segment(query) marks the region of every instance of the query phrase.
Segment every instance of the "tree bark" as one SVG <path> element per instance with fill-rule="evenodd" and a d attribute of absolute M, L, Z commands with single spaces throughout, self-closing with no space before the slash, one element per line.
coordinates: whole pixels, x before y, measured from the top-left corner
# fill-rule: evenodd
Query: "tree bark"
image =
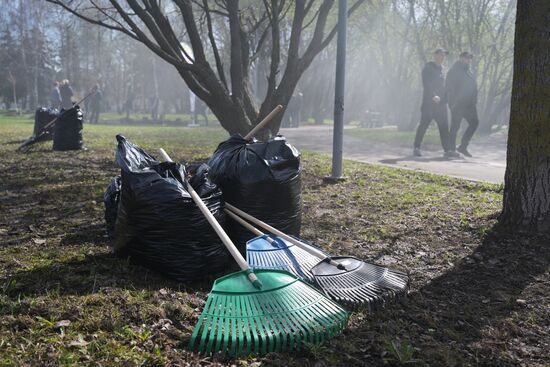
<path fill-rule="evenodd" d="M 500 223 L 510 230 L 546 233 L 550 233 L 550 36 L 550 3 L 546 0 L 520 0 L 517 5 L 517 12 L 514 49 L 514 77 L 512 89 L 512 98 L 508 145 L 503 208 L 500 218 Z"/>

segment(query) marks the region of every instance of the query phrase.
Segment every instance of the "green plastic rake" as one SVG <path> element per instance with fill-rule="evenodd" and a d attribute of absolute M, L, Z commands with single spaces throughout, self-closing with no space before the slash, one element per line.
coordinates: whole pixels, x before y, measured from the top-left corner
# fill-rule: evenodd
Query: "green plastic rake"
<path fill-rule="evenodd" d="M 207 354 L 220 352 L 234 356 L 299 350 L 306 343 L 321 343 L 340 333 L 347 325 L 348 313 L 336 303 L 290 273 L 282 270 L 252 270 L 214 217 L 187 181 L 182 177 L 193 200 L 208 220 L 242 270 L 223 277 L 216 280 L 206 302 L 204 309 L 193 332 L 188 346 L 189 350 Z M 161 154 L 165 160 L 172 161 L 162 149 Z"/>
<path fill-rule="evenodd" d="M 347 316 L 343 309 L 320 293 L 291 274 L 281 270 L 255 270 L 256 275 L 263 285 L 260 290 L 255 288 L 247 278 L 246 271 L 237 272 L 216 280 L 190 341 L 189 348 L 207 354 L 219 351 L 228 353 L 233 356 L 299 350 L 303 343 L 321 343 L 340 333 L 346 327 Z"/>

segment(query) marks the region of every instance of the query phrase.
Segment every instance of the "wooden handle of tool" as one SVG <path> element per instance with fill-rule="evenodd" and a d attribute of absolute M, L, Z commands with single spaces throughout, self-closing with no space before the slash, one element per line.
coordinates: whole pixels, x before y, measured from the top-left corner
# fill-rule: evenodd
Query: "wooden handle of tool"
<path fill-rule="evenodd" d="M 256 133 L 257 133 L 267 125 L 281 110 L 282 112 L 283 106 L 281 105 L 277 105 L 268 115 L 249 132 L 244 138 L 245 140 L 249 140 L 253 138 Z"/>
<path fill-rule="evenodd" d="M 265 234 L 255 227 L 234 213 L 227 209 L 223 210 L 234 220 L 253 233 L 258 236 L 264 236 Z M 270 244 L 274 242 L 274 241 L 271 237 L 267 236 L 265 238 Z"/>
<path fill-rule="evenodd" d="M 182 176 L 187 185 L 187 189 L 196 205 L 197 205 L 210 224 L 240 267 L 242 270 L 247 271 L 250 269 L 246 261 L 218 222 L 188 181 Z M 249 279 L 256 287 L 259 282 L 261 288 L 261 284 L 254 273 L 250 272 L 248 274 Z M 168 154 L 160 147 L 159 152 L 163 159 L 171 163 L 172 161 Z"/>
<path fill-rule="evenodd" d="M 159 148 L 159 152 L 162 158 L 163 159 L 168 162 L 173 162 L 173 160 L 171 159 L 163 148 Z"/>
<path fill-rule="evenodd" d="M 315 256 L 322 260 L 326 259 L 327 257 L 324 253 L 318 250 L 306 245 L 292 237 L 287 235 L 266 223 L 248 214 L 228 203 L 225 203 L 226 207 L 232 212 L 245 219 L 253 223 L 267 231 L 280 237 L 287 241 L 292 243 L 297 246 Z"/>

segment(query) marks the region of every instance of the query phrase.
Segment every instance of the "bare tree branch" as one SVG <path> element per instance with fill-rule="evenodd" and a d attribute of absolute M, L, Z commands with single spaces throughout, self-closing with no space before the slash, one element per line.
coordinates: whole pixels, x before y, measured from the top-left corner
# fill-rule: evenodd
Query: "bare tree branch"
<path fill-rule="evenodd" d="M 61 0 L 45 0 L 48 2 L 56 5 L 61 7 L 72 14 L 90 23 L 94 24 L 99 25 L 106 28 L 122 32 L 135 40 L 139 40 L 137 36 L 128 29 L 122 26 L 116 26 L 91 18 L 79 13 L 77 9 L 73 9 L 67 5 Z"/>
<path fill-rule="evenodd" d="M 263 0 L 263 10 L 251 4 L 241 10 L 238 0 L 213 0 L 214 5 L 206 0 L 171 0 L 172 8 L 160 0 L 108 0 L 109 7 L 100 7 L 100 0 L 85 0 L 90 6 L 87 11 L 77 5 L 78 1 L 46 0 L 93 24 L 121 32 L 142 43 L 157 55 L 174 66 L 188 86 L 198 96 L 205 101 L 224 127 L 231 132 L 246 133 L 250 127 L 269 112 L 276 104 L 288 102 L 302 74 L 319 52 L 326 47 L 336 32 L 335 27 L 326 35 L 327 23 L 335 0 L 324 0 L 319 4 L 314 0 Z M 250 65 L 269 44 L 270 61 L 267 79 L 267 93 L 258 113 L 249 82 Z M 230 44 L 230 80 L 226 79 L 222 51 L 216 35 L 217 30 L 212 13 L 228 19 Z M 173 14 L 180 15 L 193 52 L 192 56 L 182 45 L 182 35 L 175 31 Z M 304 22 L 309 20 L 314 8 L 319 11 L 312 15 L 313 28 L 311 38 L 302 54 L 303 36 L 305 32 Z M 210 66 L 203 42 L 210 42 L 215 68 Z M 281 59 L 286 56 L 285 73 L 280 78 Z M 358 0 L 350 9 L 351 14 L 365 0 Z M 95 18 L 86 12 L 96 9 L 100 18 Z M 197 18 L 194 14 L 193 6 L 199 7 L 201 13 Z M 285 45 L 288 33 L 288 49 L 281 49 L 284 35 Z M 225 30 L 224 24 L 219 23 L 220 29 Z M 231 95 L 228 88 L 230 83 Z"/>
<path fill-rule="evenodd" d="M 338 24 L 336 24 L 329 33 L 327 37 L 321 42 L 321 49 L 325 48 L 331 41 L 334 37 L 337 32 L 337 28 Z M 347 14 L 348 18 L 367 0 L 357 0 L 348 10 Z"/>
<path fill-rule="evenodd" d="M 212 26 L 211 11 L 208 6 L 207 0 L 203 0 L 203 8 L 206 15 L 208 34 L 215 60 L 218 75 L 221 81 L 226 88 L 228 87 L 225 75 L 223 68 L 223 64 L 220 57 L 217 45 L 215 40 Z"/>
<path fill-rule="evenodd" d="M 190 0 L 173 0 L 179 8 L 184 21 L 185 26 L 188 32 L 189 40 L 190 40 L 196 62 L 201 63 L 207 63 L 205 54 L 200 35 L 196 26 L 195 20 L 193 14 L 192 4 L 191 4 Z"/>
<path fill-rule="evenodd" d="M 271 34 L 271 58 L 270 71 L 268 77 L 267 95 L 264 104 L 272 99 L 272 97 L 276 88 L 277 76 L 279 71 L 280 53 L 280 43 L 279 20 L 279 0 L 271 0 L 271 8 L 266 0 L 264 0 L 264 5 L 270 18 Z M 271 102 L 267 103 L 271 105 Z"/>
<path fill-rule="evenodd" d="M 229 21 L 231 45 L 230 55 L 231 61 L 230 67 L 231 81 L 231 87 L 232 95 L 234 99 L 242 101 L 243 95 L 243 86 L 242 81 L 244 76 L 243 73 L 243 63 L 241 29 L 239 17 L 239 7 L 238 0 L 228 0 L 227 4 L 229 16 Z"/>

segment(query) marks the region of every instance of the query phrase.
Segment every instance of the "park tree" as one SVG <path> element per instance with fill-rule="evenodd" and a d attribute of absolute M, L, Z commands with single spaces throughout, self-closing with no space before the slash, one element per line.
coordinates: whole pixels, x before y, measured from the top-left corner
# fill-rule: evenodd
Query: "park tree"
<path fill-rule="evenodd" d="M 514 73 L 506 168 L 503 210 L 500 217 L 501 224 L 512 230 L 550 233 L 550 37 L 550 3 L 546 0 L 522 0 L 517 2 L 517 15 L 515 35 Z"/>
<path fill-rule="evenodd" d="M 4 100 L 13 103 L 17 107 L 17 96 L 23 92 L 22 87 L 22 83 L 17 84 L 20 74 L 20 60 L 17 59 L 18 53 L 1 52 L 0 55 L 0 74 L 2 77 L 0 80 L 0 92 Z M 16 43 L 12 36 L 12 33 L 7 26 L 5 29 L 0 31 L 0 50 L 16 49 Z"/>
<path fill-rule="evenodd" d="M 129 37 L 144 44 L 157 55 L 174 66 L 189 88 L 206 103 L 225 129 L 231 133 L 246 133 L 278 104 L 287 105 L 300 78 L 315 58 L 331 41 L 336 33 L 334 0 L 299 0 L 291 1 L 283 0 L 247 1 L 231 0 L 221 1 L 175 0 L 162 2 L 154 0 L 97 1 L 85 0 L 80 1 L 46 0 L 89 22 L 124 33 Z M 261 52 L 267 49 L 269 53 L 266 94 L 258 107 L 250 87 L 250 70 Z M 365 0 L 355 0 L 349 7 L 348 15 L 353 13 Z M 229 37 L 221 36 L 217 24 L 228 25 Z M 271 133 L 279 130 L 281 116 L 271 126 Z M 189 43 L 192 52 L 187 51 L 182 42 Z M 228 58 L 222 57 L 224 50 L 230 54 Z"/>
<path fill-rule="evenodd" d="M 372 0 L 365 6 L 360 8 L 348 24 L 348 37 L 346 95 L 346 120 L 365 121 L 365 110 L 379 112 L 385 124 L 396 125 L 401 129 L 414 129 L 420 118 L 419 109 L 422 94 L 420 72 L 425 62 L 430 60 L 432 51 L 439 46 L 451 51 L 446 64 L 446 70 L 452 66 L 461 51 L 471 51 L 475 55 L 472 70 L 476 77 L 479 88 L 478 109 L 481 123 L 477 133 L 486 134 L 496 131 L 508 123 L 512 79 L 513 43 L 516 0 Z M 329 80 L 319 80 L 318 75 L 326 74 L 326 70 L 334 70 L 334 57 L 330 57 L 334 47 L 332 43 L 315 61 L 315 65 L 306 72 L 298 87 L 304 94 L 304 101 L 310 116 L 322 114 L 321 120 L 331 117 L 332 109 L 324 107 L 332 105 L 333 95 L 319 88 L 319 83 L 329 84 Z M 328 51 L 329 57 L 322 57 Z"/>

